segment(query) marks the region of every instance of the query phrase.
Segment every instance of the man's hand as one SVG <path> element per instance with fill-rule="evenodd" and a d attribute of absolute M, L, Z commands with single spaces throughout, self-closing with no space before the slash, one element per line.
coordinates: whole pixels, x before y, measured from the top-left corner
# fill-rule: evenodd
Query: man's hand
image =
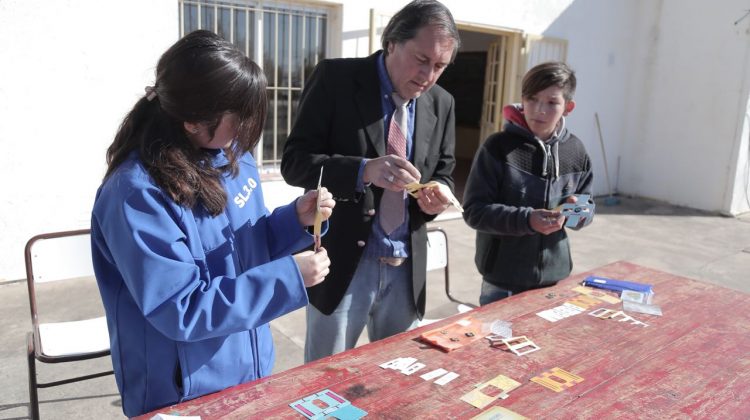
<path fill-rule="evenodd" d="M 533 209 L 529 218 L 529 223 L 532 229 L 542 234 L 547 235 L 561 229 L 565 221 L 565 218 L 559 211 L 542 209 Z"/>
<path fill-rule="evenodd" d="M 450 197 L 444 190 L 448 190 L 448 193 L 450 193 L 449 187 L 441 183 L 437 182 L 437 187 L 433 187 L 423 188 L 417 192 L 417 202 L 420 208 L 424 213 L 432 215 L 440 214 L 450 206 Z"/>
<path fill-rule="evenodd" d="M 371 183 L 379 187 L 393 191 L 399 191 L 403 190 L 405 185 L 414 182 L 418 182 L 421 177 L 420 172 L 406 159 L 393 155 L 388 155 L 382 157 L 368 160 L 363 171 L 363 180 L 364 184 Z"/>
<path fill-rule="evenodd" d="M 329 274 L 330 259 L 329 259 L 325 248 L 320 248 L 318 252 L 308 251 L 293 255 L 296 262 L 302 275 L 305 287 L 311 287 L 324 281 L 325 277 Z"/>
<path fill-rule="evenodd" d="M 317 190 L 312 190 L 299 197 L 296 203 L 296 209 L 299 221 L 302 226 L 312 226 L 315 220 L 316 207 L 318 199 L 318 195 Z M 330 217 L 335 206 L 335 201 L 331 193 L 324 187 L 321 190 L 320 211 L 322 216 L 322 220 L 325 221 Z"/>

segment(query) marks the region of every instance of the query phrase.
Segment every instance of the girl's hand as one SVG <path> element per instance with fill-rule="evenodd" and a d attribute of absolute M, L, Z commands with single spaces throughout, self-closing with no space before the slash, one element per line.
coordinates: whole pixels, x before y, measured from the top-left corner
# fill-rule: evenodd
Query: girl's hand
<path fill-rule="evenodd" d="M 316 208 L 318 200 L 318 195 L 317 190 L 311 190 L 306 193 L 297 199 L 296 204 L 296 210 L 300 224 L 304 226 L 310 226 L 314 224 L 315 218 Z M 320 191 L 321 196 L 320 205 L 320 210 L 323 222 L 331 216 L 333 208 L 335 207 L 335 201 L 331 193 L 323 186 Z"/>
<path fill-rule="evenodd" d="M 293 255 L 296 262 L 302 275 L 305 287 L 311 287 L 324 281 L 325 278 L 329 272 L 330 260 L 325 249 L 321 247 L 318 252 L 308 251 Z"/>

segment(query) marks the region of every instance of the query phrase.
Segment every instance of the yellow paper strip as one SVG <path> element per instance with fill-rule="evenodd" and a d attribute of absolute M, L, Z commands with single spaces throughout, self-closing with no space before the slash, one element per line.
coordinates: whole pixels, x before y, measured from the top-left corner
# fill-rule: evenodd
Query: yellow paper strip
<path fill-rule="evenodd" d="M 515 389 L 521 385 L 520 383 L 510 378 L 503 375 L 500 375 L 488 381 L 477 386 L 477 388 L 462 396 L 460 399 L 480 409 L 485 407 L 512 390 Z M 490 386 L 494 387 L 500 390 L 496 395 L 492 396 L 485 394 L 482 390 Z"/>
<path fill-rule="evenodd" d="M 572 289 L 572 290 L 578 293 L 593 297 L 608 303 L 619 303 L 620 299 L 610 295 L 597 289 L 592 288 L 584 286 L 578 286 Z"/>
<path fill-rule="evenodd" d="M 576 375 L 561 369 L 561 368 L 556 367 L 531 379 L 531 381 L 539 384 L 556 392 L 559 392 L 585 380 L 581 377 Z"/>

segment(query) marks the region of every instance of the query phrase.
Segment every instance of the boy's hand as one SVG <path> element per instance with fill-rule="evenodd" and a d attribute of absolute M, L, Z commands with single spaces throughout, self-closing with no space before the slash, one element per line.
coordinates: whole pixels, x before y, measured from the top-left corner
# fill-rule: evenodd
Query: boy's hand
<path fill-rule="evenodd" d="M 529 226 L 535 231 L 545 235 L 558 231 L 562 228 L 566 218 L 558 211 L 542 209 L 533 209 L 529 218 Z"/>
<path fill-rule="evenodd" d="M 306 251 L 293 255 L 304 281 L 305 287 L 309 288 L 324 281 L 329 272 L 330 260 L 325 249 L 321 247 L 318 252 Z"/>

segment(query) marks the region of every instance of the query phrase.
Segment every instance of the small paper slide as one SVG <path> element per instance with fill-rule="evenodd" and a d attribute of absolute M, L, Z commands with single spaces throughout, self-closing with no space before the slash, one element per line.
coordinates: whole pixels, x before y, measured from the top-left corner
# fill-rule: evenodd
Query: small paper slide
<path fill-rule="evenodd" d="M 442 368 L 438 368 L 438 369 L 432 371 L 424 374 L 419 377 L 423 379 L 427 381 L 428 381 L 445 374 L 449 372 L 448 371 Z"/>
<path fill-rule="evenodd" d="M 446 384 L 460 376 L 460 375 L 454 372 L 448 372 L 448 373 L 436 380 L 434 383 L 438 385 L 446 385 Z"/>

